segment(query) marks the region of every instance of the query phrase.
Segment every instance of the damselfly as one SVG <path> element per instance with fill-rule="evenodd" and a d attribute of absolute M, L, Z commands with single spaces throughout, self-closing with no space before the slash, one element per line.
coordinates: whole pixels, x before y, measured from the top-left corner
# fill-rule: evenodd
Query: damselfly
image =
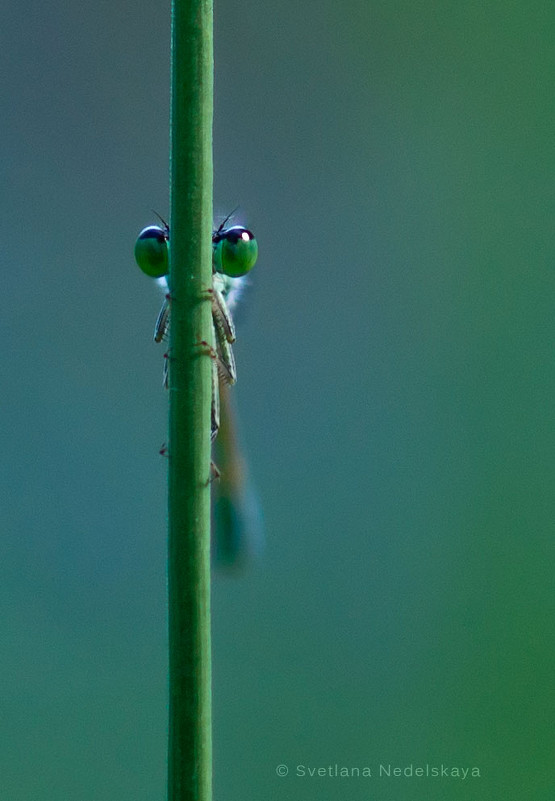
<path fill-rule="evenodd" d="M 260 537 L 260 515 L 247 479 L 245 462 L 240 453 L 234 423 L 234 415 L 228 387 L 236 382 L 237 375 L 232 345 L 235 341 L 235 329 L 232 312 L 243 289 L 246 275 L 256 263 L 258 252 L 257 240 L 247 228 L 236 225 L 227 227 L 229 215 L 212 234 L 213 258 L 212 285 L 209 289 L 212 305 L 212 316 L 215 351 L 213 355 L 211 433 L 212 442 L 217 438 L 215 455 L 219 478 L 214 487 L 214 527 L 213 550 L 215 561 L 221 564 L 234 564 L 240 562 Z M 158 280 L 165 292 L 165 298 L 155 325 L 154 338 L 157 343 L 167 340 L 169 332 L 171 303 L 166 280 L 169 269 L 169 225 L 161 218 L 162 225 L 149 226 L 141 231 L 135 245 L 135 258 L 140 268 L 148 275 Z M 168 359 L 165 359 L 163 378 L 164 387 L 168 387 Z"/>

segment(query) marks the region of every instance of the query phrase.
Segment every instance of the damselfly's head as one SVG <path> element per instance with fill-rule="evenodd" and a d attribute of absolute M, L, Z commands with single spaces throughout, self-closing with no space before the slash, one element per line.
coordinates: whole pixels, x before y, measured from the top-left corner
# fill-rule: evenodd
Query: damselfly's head
<path fill-rule="evenodd" d="M 256 238 L 248 229 L 242 226 L 236 226 L 224 227 L 226 221 L 212 234 L 213 254 L 213 270 L 231 277 L 241 277 L 250 271 L 257 261 L 258 249 Z M 169 270 L 169 226 L 162 219 L 163 227 L 156 225 L 148 226 L 141 231 L 135 243 L 135 260 L 142 271 L 147 275 L 154 278 L 159 278 L 168 274 Z"/>
<path fill-rule="evenodd" d="M 215 272 L 219 272 L 231 277 L 240 277 L 250 271 L 257 261 L 258 251 L 257 240 L 249 230 L 242 226 L 232 226 L 228 228 L 223 228 L 223 223 L 218 230 L 214 232 L 212 237 L 213 249 L 213 268 Z"/>
<path fill-rule="evenodd" d="M 168 245 L 169 237 L 169 228 L 163 219 L 164 227 L 156 225 L 148 226 L 141 231 L 136 241 L 134 252 L 136 262 L 142 271 L 147 275 L 154 278 L 159 278 L 168 274 L 169 270 Z"/>

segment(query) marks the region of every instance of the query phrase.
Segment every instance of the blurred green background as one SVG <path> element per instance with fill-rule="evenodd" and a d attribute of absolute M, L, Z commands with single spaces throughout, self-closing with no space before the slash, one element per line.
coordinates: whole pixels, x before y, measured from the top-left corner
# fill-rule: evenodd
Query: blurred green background
<path fill-rule="evenodd" d="M 264 510 L 267 542 L 262 560 L 241 579 L 215 575 L 213 593 L 215 799 L 427 801 L 553 799 L 554 425 L 553 309 L 555 298 L 555 9 L 547 2 L 381 2 L 362 0 L 260 3 L 216 0 L 215 210 L 223 216 L 234 207 L 259 238 L 260 257 L 239 323 L 237 400 L 251 469 Z M 165 461 L 157 455 L 165 436 L 167 399 L 161 387 L 161 350 L 150 340 L 160 296 L 133 263 L 133 243 L 140 228 L 168 212 L 169 6 L 165 3 L 12 0 L 4 6 L 2 25 L 3 124 L 0 135 L 4 245 L 1 597 L 2 601 L 0 797 L 9 801 L 164 801 L 166 736 Z M 481 778 L 378 777 L 378 765 L 479 767 Z M 372 769 L 372 778 L 309 777 L 297 771 L 336 765 Z"/>

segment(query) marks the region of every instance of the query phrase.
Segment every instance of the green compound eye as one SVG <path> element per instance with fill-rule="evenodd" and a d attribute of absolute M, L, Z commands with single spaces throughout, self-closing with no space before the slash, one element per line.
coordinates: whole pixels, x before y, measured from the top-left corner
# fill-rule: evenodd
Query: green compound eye
<path fill-rule="evenodd" d="M 153 278 L 159 278 L 169 273 L 168 243 L 169 237 L 169 228 L 153 225 L 145 228 L 141 231 L 136 241 L 134 251 L 135 259 L 140 269 L 147 275 Z"/>
<path fill-rule="evenodd" d="M 213 246 L 213 262 L 214 270 L 231 277 L 240 277 L 250 271 L 257 261 L 258 247 L 255 237 L 249 230 L 241 226 L 233 226 L 227 229 L 215 231 L 212 238 Z"/>

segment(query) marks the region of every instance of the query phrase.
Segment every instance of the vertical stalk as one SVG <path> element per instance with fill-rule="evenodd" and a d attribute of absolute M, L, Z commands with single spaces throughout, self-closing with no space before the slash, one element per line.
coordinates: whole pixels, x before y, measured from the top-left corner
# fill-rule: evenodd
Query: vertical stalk
<path fill-rule="evenodd" d="M 172 0 L 172 22 L 170 157 L 171 164 L 170 271 L 171 310 L 170 355 L 168 600 L 169 606 L 169 719 L 168 801 L 212 801 L 210 594 L 210 452 L 211 360 L 207 348 L 198 344 L 212 339 L 211 304 L 206 291 L 212 280 L 212 187 L 213 41 L 212 0 Z"/>

